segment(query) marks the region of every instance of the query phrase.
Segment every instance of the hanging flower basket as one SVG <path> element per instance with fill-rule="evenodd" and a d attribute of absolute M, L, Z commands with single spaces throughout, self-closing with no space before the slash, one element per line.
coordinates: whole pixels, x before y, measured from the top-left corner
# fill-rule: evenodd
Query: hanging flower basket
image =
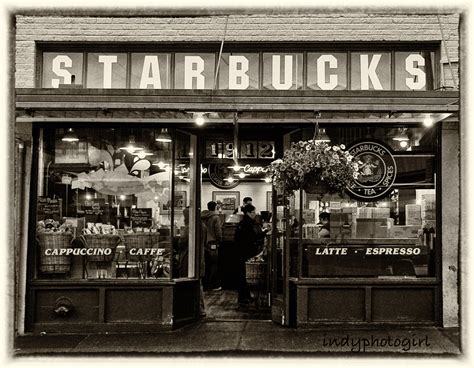
<path fill-rule="evenodd" d="M 290 149 L 286 150 L 282 159 L 275 160 L 271 163 L 270 170 L 272 172 L 273 182 L 278 189 L 291 194 L 296 190 L 303 189 L 310 193 L 342 193 L 347 186 L 353 179 L 358 177 L 359 171 L 359 165 L 354 161 L 352 156 L 346 151 L 344 145 L 335 145 L 331 146 L 324 142 L 320 142 L 313 140 L 305 141 L 293 142 Z"/>
<path fill-rule="evenodd" d="M 303 189 L 304 189 L 306 193 L 313 194 L 324 194 L 329 193 L 332 191 L 331 190 L 327 183 L 323 182 L 324 181 L 316 182 L 308 180 L 304 184 L 302 188 Z"/>

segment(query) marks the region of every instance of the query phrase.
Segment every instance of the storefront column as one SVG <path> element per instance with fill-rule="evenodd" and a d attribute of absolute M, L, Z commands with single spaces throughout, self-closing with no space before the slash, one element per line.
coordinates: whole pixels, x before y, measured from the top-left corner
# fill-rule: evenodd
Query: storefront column
<path fill-rule="evenodd" d="M 442 160 L 441 165 L 442 179 L 441 177 L 442 194 L 441 209 L 442 237 L 441 241 L 442 249 L 442 277 L 443 311 L 443 327 L 454 327 L 459 326 L 459 312 L 458 275 L 459 255 L 460 205 L 460 164 L 459 157 L 460 153 L 459 140 L 459 122 L 444 122 L 442 128 L 442 140 L 441 152 Z"/>
<path fill-rule="evenodd" d="M 13 206 L 15 211 L 14 224 L 14 239 L 15 269 L 14 277 L 16 285 L 15 294 L 15 302 L 17 306 L 15 317 L 15 330 L 19 335 L 24 333 L 26 286 L 28 238 L 29 198 L 30 192 L 32 143 L 31 139 L 32 133 L 32 123 L 17 123 L 15 131 L 15 137 L 18 141 L 15 147 L 15 161 L 10 171 L 16 173 L 12 178 L 15 183 L 10 183 L 11 187 L 15 189 L 13 202 Z"/>

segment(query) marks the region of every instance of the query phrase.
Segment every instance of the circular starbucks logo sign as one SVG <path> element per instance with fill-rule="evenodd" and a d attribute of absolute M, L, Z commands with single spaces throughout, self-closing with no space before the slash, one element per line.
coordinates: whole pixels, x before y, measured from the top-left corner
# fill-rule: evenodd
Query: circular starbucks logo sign
<path fill-rule="evenodd" d="M 233 178 L 233 181 L 229 181 L 228 178 L 233 176 L 233 170 L 227 166 L 231 165 L 228 163 L 224 164 L 210 164 L 208 168 L 208 173 L 210 181 L 213 185 L 220 189 L 230 189 L 234 188 L 239 184 L 239 180 L 237 178 Z"/>
<path fill-rule="evenodd" d="M 353 156 L 355 161 L 359 163 L 359 176 L 348 186 L 347 190 L 350 196 L 361 201 L 374 201 L 383 197 L 390 192 L 395 181 L 397 169 L 395 160 L 389 148 L 381 143 L 373 141 L 363 141 L 355 144 L 347 150 Z"/>

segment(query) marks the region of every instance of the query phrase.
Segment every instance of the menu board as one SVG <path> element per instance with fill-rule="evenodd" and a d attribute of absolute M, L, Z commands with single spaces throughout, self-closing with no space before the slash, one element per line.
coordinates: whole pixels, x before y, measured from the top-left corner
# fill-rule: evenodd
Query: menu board
<path fill-rule="evenodd" d="M 57 221 L 61 220 L 61 213 L 62 199 L 53 199 L 46 197 L 38 197 L 37 206 L 37 220 L 39 221 L 47 219 L 53 219 Z"/>
<path fill-rule="evenodd" d="M 132 208 L 131 210 L 131 214 L 130 218 L 132 227 L 151 227 L 152 225 L 152 209 L 150 208 Z"/>
<path fill-rule="evenodd" d="M 104 218 L 104 214 L 106 206 L 105 199 L 101 198 L 95 198 L 97 199 L 87 200 L 84 203 L 84 213 L 86 222 L 99 223 L 104 223 L 108 222 Z"/>

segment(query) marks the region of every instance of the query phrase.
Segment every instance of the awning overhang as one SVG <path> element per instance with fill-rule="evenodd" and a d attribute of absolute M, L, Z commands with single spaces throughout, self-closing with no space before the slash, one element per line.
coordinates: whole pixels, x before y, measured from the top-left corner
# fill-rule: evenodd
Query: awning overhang
<path fill-rule="evenodd" d="M 274 123 L 296 122 L 308 122 L 317 110 L 322 113 L 320 122 L 337 123 L 357 122 L 390 123 L 420 123 L 423 114 L 433 114 L 438 121 L 457 114 L 459 110 L 459 91 L 315 91 L 311 90 L 297 91 L 247 90 L 246 91 L 214 90 L 141 90 L 119 89 L 16 89 L 16 110 L 17 121 L 112 121 L 133 121 L 159 123 L 172 121 L 186 123 L 190 121 L 186 113 L 200 111 L 216 113 L 214 122 L 232 122 L 232 113 L 240 112 L 239 123 L 255 123 L 264 120 Z"/>

